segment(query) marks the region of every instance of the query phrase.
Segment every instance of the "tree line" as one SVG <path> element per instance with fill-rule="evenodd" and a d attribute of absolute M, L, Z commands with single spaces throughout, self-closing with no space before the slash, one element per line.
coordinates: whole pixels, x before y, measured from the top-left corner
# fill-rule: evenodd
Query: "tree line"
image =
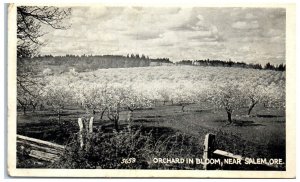
<path fill-rule="evenodd" d="M 145 67 L 150 66 L 150 62 L 163 63 L 169 63 L 174 64 L 167 58 L 149 58 L 149 56 L 141 55 L 137 54 L 133 54 L 125 56 L 119 55 L 79 55 L 72 55 L 68 54 L 64 56 L 55 56 L 51 55 L 37 56 L 32 58 L 28 58 L 27 61 L 28 64 L 36 63 L 44 67 L 48 65 L 51 66 L 59 66 L 62 72 L 69 71 L 67 70 L 71 67 L 75 68 L 77 72 L 90 71 L 100 69 L 113 68 L 117 68 L 140 67 Z"/>
<path fill-rule="evenodd" d="M 263 66 L 262 65 L 257 63 L 258 64 L 240 62 L 236 62 L 229 60 L 230 61 L 216 60 L 204 59 L 206 60 L 183 60 L 176 63 L 178 65 L 184 65 L 203 66 L 212 66 L 231 67 L 248 68 L 257 69 L 272 70 L 281 71 L 285 71 L 286 69 L 286 65 L 282 63 L 282 64 L 277 65 L 273 65 L 270 63 L 269 62 L 267 63 Z"/>

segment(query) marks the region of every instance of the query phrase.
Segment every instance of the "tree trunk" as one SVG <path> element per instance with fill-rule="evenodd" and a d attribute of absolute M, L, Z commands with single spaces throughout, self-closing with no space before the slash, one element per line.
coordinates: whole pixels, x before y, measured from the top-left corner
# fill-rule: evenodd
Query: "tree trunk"
<path fill-rule="evenodd" d="M 118 124 L 119 120 L 119 108 L 117 108 L 117 110 L 113 112 L 112 113 L 108 107 L 108 109 L 107 116 L 110 121 L 114 122 L 114 127 L 117 132 L 119 132 L 119 122 Z"/>
<path fill-rule="evenodd" d="M 100 119 L 101 121 L 103 117 L 106 110 L 105 108 L 101 113 Z"/>
<path fill-rule="evenodd" d="M 58 111 L 58 123 L 60 123 L 61 119 L 61 114 L 59 113 L 61 113 L 59 109 Z"/>
<path fill-rule="evenodd" d="M 230 111 L 227 111 L 228 121 L 230 125 L 232 122 L 232 116 L 231 118 L 232 114 Z"/>
<path fill-rule="evenodd" d="M 164 99 L 163 104 L 164 106 L 166 102 L 166 101 Z"/>
<path fill-rule="evenodd" d="M 248 110 L 248 114 L 249 116 L 251 112 L 255 105 L 255 103 L 251 104 Z"/>
<path fill-rule="evenodd" d="M 23 106 L 23 115 L 26 115 L 26 108 L 27 107 Z"/>
<path fill-rule="evenodd" d="M 44 110 L 44 105 L 42 104 L 40 104 L 40 110 Z"/>
<path fill-rule="evenodd" d="M 118 120 L 114 120 L 114 126 L 116 131 L 119 132 L 119 127 Z"/>
<path fill-rule="evenodd" d="M 184 110 L 185 105 L 182 105 L 182 109 L 181 107 L 182 112 L 186 112 Z"/>
<path fill-rule="evenodd" d="M 37 104 L 32 104 L 33 110 L 34 113 L 36 110 Z"/>

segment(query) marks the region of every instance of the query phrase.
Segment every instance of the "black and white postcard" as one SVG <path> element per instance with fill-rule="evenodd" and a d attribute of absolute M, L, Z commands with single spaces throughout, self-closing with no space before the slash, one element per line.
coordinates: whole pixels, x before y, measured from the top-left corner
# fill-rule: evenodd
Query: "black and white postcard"
<path fill-rule="evenodd" d="M 295 178 L 295 66 L 295 4 L 266 4 L 246 5 L 222 4 L 206 6 L 199 4 L 186 6 L 180 5 L 142 5 L 94 4 L 90 5 L 54 4 L 36 5 L 8 4 L 8 13 L 8 172 L 12 176 L 69 177 L 149 177 L 228 178 Z"/>

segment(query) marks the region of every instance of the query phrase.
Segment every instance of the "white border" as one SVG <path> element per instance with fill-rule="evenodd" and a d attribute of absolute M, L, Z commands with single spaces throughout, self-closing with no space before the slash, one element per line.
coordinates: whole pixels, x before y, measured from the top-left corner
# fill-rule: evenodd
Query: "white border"
<path fill-rule="evenodd" d="M 16 109 L 16 41 L 16 11 L 15 7 L 8 8 L 9 13 L 8 30 L 8 64 L 9 62 L 8 69 L 8 109 L 8 162 L 9 174 L 12 176 L 38 176 L 45 177 L 49 176 L 64 177 L 170 177 L 168 178 L 179 177 L 197 178 L 202 177 L 225 178 L 291 178 L 295 177 L 295 146 L 296 142 L 295 131 L 295 99 L 296 95 L 295 88 L 296 84 L 295 79 L 295 52 L 295 6 L 291 4 L 234 4 L 206 3 L 199 4 L 199 2 L 194 4 L 166 3 L 161 2 L 153 3 L 126 3 L 126 5 L 162 6 L 194 6 L 217 7 L 241 7 L 280 7 L 287 8 L 287 26 L 286 39 L 287 45 L 286 49 L 287 63 L 287 121 L 286 130 L 288 134 L 286 138 L 287 144 L 287 172 L 273 172 L 260 171 L 256 172 L 250 171 L 204 171 L 200 170 L 194 171 L 164 170 L 115 170 L 99 170 L 95 169 L 91 170 L 74 169 L 70 170 L 62 169 L 16 169 Z M 121 2 L 117 3 L 110 3 L 104 3 L 112 6 L 116 5 L 120 6 L 125 5 Z M 54 5 L 49 3 L 48 3 L 48 5 Z"/>

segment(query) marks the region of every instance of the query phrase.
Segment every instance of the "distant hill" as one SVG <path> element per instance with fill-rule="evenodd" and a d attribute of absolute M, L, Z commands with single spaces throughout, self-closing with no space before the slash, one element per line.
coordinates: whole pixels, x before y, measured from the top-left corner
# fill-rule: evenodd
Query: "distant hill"
<path fill-rule="evenodd" d="M 259 64 L 248 64 L 243 62 L 239 62 L 216 60 L 184 60 L 174 63 L 169 60 L 169 58 L 149 58 L 148 56 L 136 54 L 136 55 L 133 54 L 129 55 L 125 56 L 119 55 L 83 55 L 79 56 L 77 55 L 55 56 L 49 55 L 39 56 L 22 60 L 26 65 L 32 65 L 36 74 L 44 72 L 48 74 L 58 74 L 72 70 L 76 72 L 82 72 L 93 71 L 98 69 L 119 68 L 139 67 L 158 66 L 184 65 L 199 66 L 209 66 L 232 67 L 250 68 L 257 69 L 263 69 L 270 70 L 285 71 L 286 67 L 284 64 L 277 65 L 273 65 L 269 63 L 263 66 Z"/>
<path fill-rule="evenodd" d="M 51 69 L 54 73 L 58 73 L 67 72 L 71 69 L 75 69 L 77 73 L 78 72 L 92 71 L 98 69 L 117 68 L 142 67 L 153 66 L 170 65 L 174 64 L 167 58 L 155 58 L 157 59 L 147 57 L 143 55 L 137 55 L 132 54 L 127 56 L 117 55 L 85 55 L 79 56 L 75 55 L 57 56 L 48 55 L 35 57 L 24 60 L 27 64 L 34 64 L 37 72 L 41 72 L 46 69 Z"/>
<path fill-rule="evenodd" d="M 259 69 L 272 70 L 281 71 L 285 71 L 286 69 L 286 65 L 282 64 L 276 65 L 272 65 L 271 63 L 267 63 L 267 64 L 263 66 L 260 64 L 253 64 L 249 63 L 249 64 L 242 62 L 234 62 L 230 60 L 229 61 L 217 60 L 211 60 L 207 59 L 205 60 L 183 60 L 176 63 L 176 65 L 183 65 L 202 66 L 211 66 L 230 67 L 235 67 L 246 68 Z"/>

